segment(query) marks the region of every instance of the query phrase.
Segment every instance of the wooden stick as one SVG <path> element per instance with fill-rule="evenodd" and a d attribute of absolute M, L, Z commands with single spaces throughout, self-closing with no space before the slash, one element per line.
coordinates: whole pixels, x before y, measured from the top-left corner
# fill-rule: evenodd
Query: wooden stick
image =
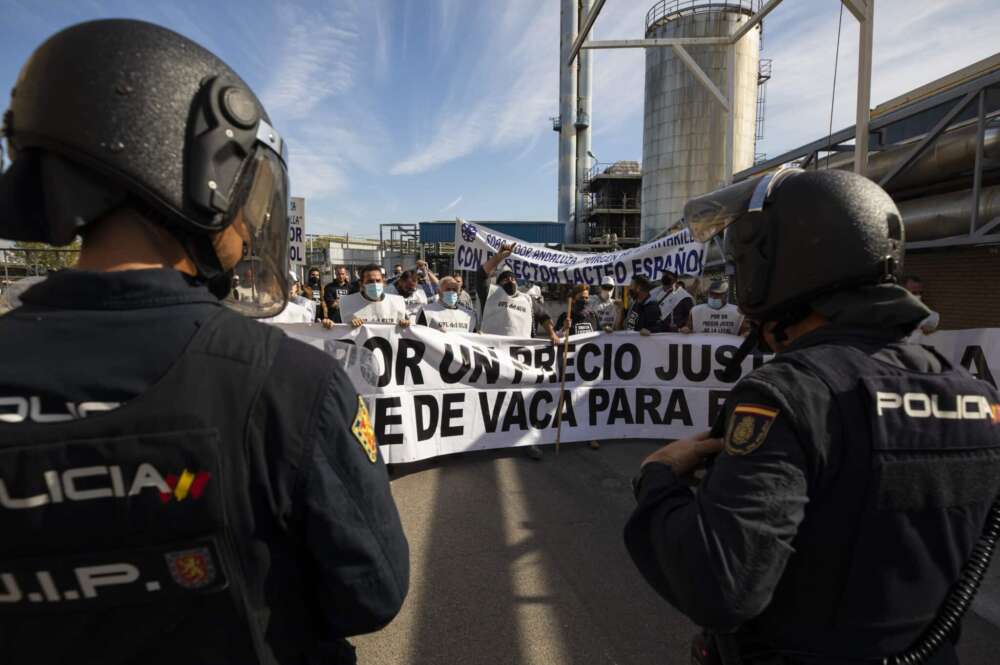
<path fill-rule="evenodd" d="M 556 454 L 558 455 L 560 450 L 561 432 L 561 420 L 564 404 L 566 375 L 566 371 L 568 355 L 568 349 L 570 334 L 570 330 L 567 329 L 563 344 L 562 363 L 562 378 L 556 418 L 557 429 L 556 446 Z M 573 299 L 571 295 L 568 299 L 566 319 L 567 324 L 571 321 Z"/>

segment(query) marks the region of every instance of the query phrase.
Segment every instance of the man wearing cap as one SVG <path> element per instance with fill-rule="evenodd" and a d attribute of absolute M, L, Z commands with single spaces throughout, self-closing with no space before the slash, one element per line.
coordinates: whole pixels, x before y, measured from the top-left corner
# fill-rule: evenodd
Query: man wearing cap
<path fill-rule="evenodd" d="M 615 280 L 610 276 L 605 276 L 602 280 L 596 297 L 590 297 L 590 308 L 597 317 L 600 328 L 607 331 L 617 329 L 622 310 L 620 301 L 612 297 L 615 287 Z"/>
<path fill-rule="evenodd" d="M 745 318 L 736 305 L 726 303 L 729 286 L 728 282 L 721 280 L 714 280 L 710 283 L 708 302 L 693 307 L 689 313 L 687 323 L 680 331 L 686 333 L 704 333 L 734 335 L 743 335 L 748 329 Z"/>
<path fill-rule="evenodd" d="M 671 271 L 665 271 L 661 278 L 661 286 L 652 290 L 651 296 L 660 306 L 661 328 L 663 332 L 676 332 L 687 321 L 689 312 L 694 305 L 694 299 L 678 278 L 677 274 Z"/>

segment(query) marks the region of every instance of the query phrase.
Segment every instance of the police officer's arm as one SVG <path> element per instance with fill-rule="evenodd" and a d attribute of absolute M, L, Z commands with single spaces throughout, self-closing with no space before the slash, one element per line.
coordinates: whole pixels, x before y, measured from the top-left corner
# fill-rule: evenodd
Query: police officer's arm
<path fill-rule="evenodd" d="M 725 451 L 719 455 L 696 494 L 666 464 L 648 464 L 644 469 L 637 494 L 638 506 L 626 526 L 625 539 L 631 557 L 648 582 L 667 600 L 701 626 L 728 631 L 754 617 L 766 608 L 784 571 L 807 501 L 807 461 L 786 403 L 772 391 L 747 387 L 744 382 L 729 398 L 727 409 L 739 404 L 755 405 L 763 415 L 777 409 L 778 413 L 768 424 L 766 416 L 748 412 L 730 417 Z M 756 442 L 763 431 L 763 441 Z"/>
<path fill-rule="evenodd" d="M 353 429 L 359 413 L 358 397 L 339 365 L 316 406 L 318 413 L 317 425 L 302 461 L 302 470 L 306 477 L 303 485 L 304 541 L 313 562 L 315 601 L 322 614 L 316 620 L 333 635 L 341 637 L 375 631 L 387 624 L 399 611 L 408 589 L 409 573 L 408 545 L 390 492 L 387 474 L 380 455 L 372 462 Z"/>

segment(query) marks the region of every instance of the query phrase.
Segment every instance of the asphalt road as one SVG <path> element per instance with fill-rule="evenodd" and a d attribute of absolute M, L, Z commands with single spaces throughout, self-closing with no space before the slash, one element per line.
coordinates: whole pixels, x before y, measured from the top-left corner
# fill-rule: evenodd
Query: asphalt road
<path fill-rule="evenodd" d="M 461 454 L 423 463 L 396 466 L 392 486 L 411 548 L 411 585 L 408 599 L 396 620 L 380 633 L 354 638 L 360 662 L 366 665 L 451 665 L 686 664 L 693 625 L 648 588 L 633 567 L 621 540 L 622 529 L 633 505 L 629 480 L 642 458 L 657 446 L 651 442 L 606 442 L 598 452 L 582 444 L 563 445 L 558 457 L 549 445 L 541 462 L 528 459 L 520 449 Z M 1000 661 L 1000 628 L 971 612 L 966 620 L 960 645 L 963 665 L 992 665 Z M 990 617 L 993 595 L 987 589 L 984 616 Z"/>

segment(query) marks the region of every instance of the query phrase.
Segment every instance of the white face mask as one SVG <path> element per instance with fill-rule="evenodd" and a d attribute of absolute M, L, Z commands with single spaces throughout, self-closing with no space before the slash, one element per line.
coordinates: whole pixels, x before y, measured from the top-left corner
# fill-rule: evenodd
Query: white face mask
<path fill-rule="evenodd" d="M 383 283 L 370 282 L 364 285 L 365 295 L 371 300 L 379 300 L 383 294 Z"/>
<path fill-rule="evenodd" d="M 708 305 L 713 309 L 719 310 L 723 307 L 724 303 L 721 299 L 717 298 L 708 298 Z"/>
<path fill-rule="evenodd" d="M 612 291 L 607 289 L 602 288 L 599 292 L 599 297 L 602 302 L 607 302 L 611 297 Z"/>
<path fill-rule="evenodd" d="M 449 307 L 453 307 L 457 304 L 458 298 L 458 293 L 453 291 L 447 291 L 442 293 L 441 297 L 444 304 Z"/>

